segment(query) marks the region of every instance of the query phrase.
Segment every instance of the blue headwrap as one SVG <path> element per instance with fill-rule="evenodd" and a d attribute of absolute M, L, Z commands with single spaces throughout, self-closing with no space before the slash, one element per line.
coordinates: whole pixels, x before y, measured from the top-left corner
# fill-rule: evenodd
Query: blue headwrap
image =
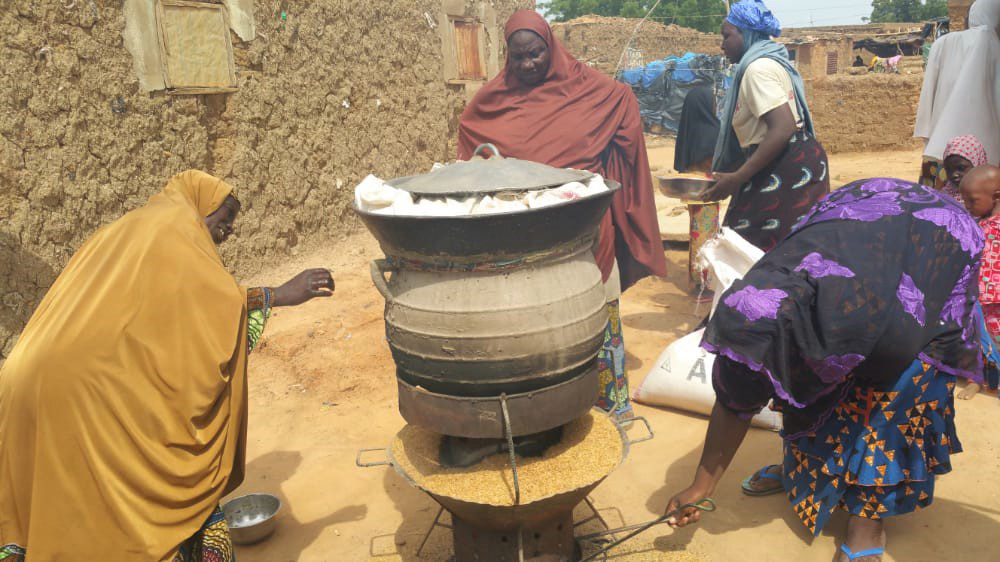
<path fill-rule="evenodd" d="M 746 32 L 751 31 L 767 34 L 772 37 L 778 37 L 781 33 L 781 24 L 761 0 L 744 0 L 733 5 L 726 21 Z"/>
<path fill-rule="evenodd" d="M 780 36 L 781 30 L 780 23 L 760 0 L 745 0 L 733 5 L 726 21 L 739 28 L 743 36 L 744 53 L 735 71 L 732 85 L 726 97 L 722 114 L 720 134 L 717 141 L 713 162 L 713 170 L 719 172 L 735 172 L 747 158 L 739 144 L 732 126 L 732 122 L 743 77 L 750 64 L 761 58 L 770 58 L 782 65 L 791 77 L 799 114 L 803 121 L 803 130 L 814 136 L 814 127 L 805 97 L 804 85 L 801 77 L 792 65 L 786 48 L 772 41 L 771 37 Z"/>

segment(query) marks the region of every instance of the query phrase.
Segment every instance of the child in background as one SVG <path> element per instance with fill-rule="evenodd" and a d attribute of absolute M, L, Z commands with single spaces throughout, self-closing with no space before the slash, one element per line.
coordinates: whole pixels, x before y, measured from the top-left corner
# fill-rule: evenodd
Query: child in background
<path fill-rule="evenodd" d="M 965 175 L 974 168 L 987 165 L 989 161 L 984 146 L 978 138 L 972 135 L 966 135 L 953 138 L 946 145 L 943 162 L 946 175 L 945 182 L 940 190 L 960 201 L 961 197 L 959 188 Z"/>
<path fill-rule="evenodd" d="M 966 173 L 960 184 L 961 197 L 967 210 L 977 219 L 985 235 L 985 243 L 978 280 L 980 289 L 980 301 L 984 323 L 980 323 L 984 360 L 984 371 L 987 387 L 996 391 L 1000 377 L 1000 355 L 996 350 L 1000 345 L 1000 168 L 989 166 L 980 166 Z M 970 382 L 959 395 L 959 399 L 970 400 L 980 389 L 980 385 Z"/>

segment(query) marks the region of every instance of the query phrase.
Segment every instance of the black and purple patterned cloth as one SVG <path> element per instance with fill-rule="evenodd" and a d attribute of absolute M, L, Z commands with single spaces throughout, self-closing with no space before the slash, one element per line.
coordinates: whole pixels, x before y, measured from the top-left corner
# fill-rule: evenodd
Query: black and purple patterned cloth
<path fill-rule="evenodd" d="M 747 241 L 766 252 L 773 248 L 786 237 L 809 210 L 830 193 L 830 183 L 828 159 L 826 152 L 817 140 L 807 132 L 799 132 L 793 136 L 782 154 L 757 174 L 733 196 L 724 220 L 724 225 L 732 229 Z"/>
<path fill-rule="evenodd" d="M 853 386 L 889 386 L 917 359 L 945 373 L 978 381 L 982 378 L 979 325 L 974 313 L 979 290 L 975 278 L 983 245 L 983 234 L 972 217 L 951 198 L 916 184 L 894 179 L 870 179 L 850 184 L 824 198 L 796 225 L 792 232 L 725 293 L 706 331 L 702 347 L 718 355 L 713 381 L 720 402 L 747 417 L 761 410 L 771 398 L 784 413 L 786 440 L 819 427 Z"/>

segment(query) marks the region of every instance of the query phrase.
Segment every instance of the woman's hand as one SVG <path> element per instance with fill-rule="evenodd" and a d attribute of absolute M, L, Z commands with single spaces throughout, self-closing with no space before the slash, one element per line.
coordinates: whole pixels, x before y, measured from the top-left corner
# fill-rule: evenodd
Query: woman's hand
<path fill-rule="evenodd" d="M 721 201 L 735 194 L 747 181 L 738 173 L 714 173 L 712 178 L 716 180 L 716 183 L 705 191 L 702 199 L 706 201 Z"/>
<path fill-rule="evenodd" d="M 742 419 L 740 415 L 728 409 L 717 400 L 713 408 L 700 462 L 695 474 L 692 485 L 672 498 L 668 503 L 665 514 L 669 514 L 685 505 L 698 503 L 712 494 L 743 440 L 750 425 L 750 418 Z M 701 517 L 701 510 L 688 506 L 666 521 L 673 527 L 677 528 L 698 522 Z"/>
<path fill-rule="evenodd" d="M 695 484 L 676 495 L 668 502 L 665 512 L 665 514 L 680 510 L 679 512 L 666 521 L 672 528 L 680 528 L 697 522 L 701 519 L 702 510 L 692 507 L 687 507 L 681 510 L 681 506 L 696 503 L 706 498 L 711 494 L 711 490 Z"/>
<path fill-rule="evenodd" d="M 296 306 L 317 297 L 328 297 L 332 295 L 336 287 L 330 271 L 326 269 L 309 269 L 300 273 L 284 284 L 274 289 L 272 306 L 276 307 L 291 306 Z"/>

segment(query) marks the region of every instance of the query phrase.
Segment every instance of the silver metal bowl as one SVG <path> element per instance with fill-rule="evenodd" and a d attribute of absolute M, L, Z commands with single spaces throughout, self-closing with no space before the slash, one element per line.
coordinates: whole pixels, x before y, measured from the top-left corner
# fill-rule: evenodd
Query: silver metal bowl
<path fill-rule="evenodd" d="M 704 192 L 716 183 L 714 180 L 691 178 L 679 178 L 657 177 L 661 193 L 668 197 L 691 201 L 704 201 L 707 199 Z"/>
<path fill-rule="evenodd" d="M 281 502 L 277 497 L 269 494 L 259 493 L 251 494 L 236 498 L 224 504 L 222 508 L 233 542 L 243 545 L 257 543 L 267 538 L 274 532 L 276 524 L 275 516 L 281 508 Z"/>

